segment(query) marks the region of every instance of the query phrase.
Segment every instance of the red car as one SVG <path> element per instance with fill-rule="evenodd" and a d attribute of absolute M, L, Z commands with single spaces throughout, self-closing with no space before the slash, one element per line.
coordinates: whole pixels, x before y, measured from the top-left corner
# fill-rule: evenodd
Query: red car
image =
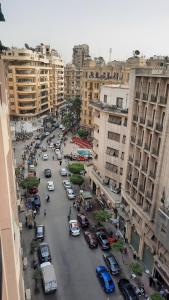
<path fill-rule="evenodd" d="M 38 193 L 38 188 L 36 187 L 32 187 L 34 188 L 29 189 L 29 193 L 31 194 L 35 194 Z"/>
<path fill-rule="evenodd" d="M 84 156 L 78 156 L 77 159 L 79 161 L 88 161 L 88 158 Z"/>

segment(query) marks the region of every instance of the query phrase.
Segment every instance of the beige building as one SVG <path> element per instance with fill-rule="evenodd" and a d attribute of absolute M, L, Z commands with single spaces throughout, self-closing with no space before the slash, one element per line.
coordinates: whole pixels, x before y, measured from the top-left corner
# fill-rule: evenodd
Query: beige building
<path fill-rule="evenodd" d="M 165 67 L 152 69 L 137 69 L 132 71 L 131 76 L 129 98 L 129 110 L 128 121 L 129 127 L 127 139 L 127 148 L 124 173 L 125 173 L 124 181 L 122 185 L 122 202 L 119 210 L 119 214 L 124 226 L 124 234 L 128 239 L 132 247 L 136 252 L 139 258 L 142 259 L 147 269 L 153 272 L 155 277 L 169 285 L 169 246 L 168 242 L 169 238 L 169 163 L 168 155 L 169 151 L 169 69 L 167 64 Z"/>
<path fill-rule="evenodd" d="M 64 91 L 65 99 L 68 100 L 69 100 L 76 97 L 80 97 L 80 80 L 82 71 L 73 64 L 67 64 L 64 70 Z"/>
<path fill-rule="evenodd" d="M 0 266 L 1 270 L 0 275 L 0 284 L 2 287 L 2 295 L 0 295 L 0 299 L 7 300 L 25 300 L 24 291 L 23 276 L 22 255 L 20 241 L 20 233 L 18 220 L 16 191 L 14 170 L 13 163 L 13 156 L 10 135 L 9 119 L 6 82 L 5 83 L 6 77 L 4 74 L 3 64 L 1 60 L 0 65 L 0 150 L 0 168 L 1 172 L 0 189 L 1 198 L 0 199 L 0 238 L 1 242 L 0 259 Z"/>
<path fill-rule="evenodd" d="M 84 65 L 84 63 L 85 59 L 89 57 L 89 46 L 86 44 L 82 44 L 80 45 L 75 45 L 73 48 L 72 63 L 77 67 L 75 68 L 81 69 Z"/>
<path fill-rule="evenodd" d="M 64 101 L 64 65 L 63 61 L 56 50 L 51 50 L 49 45 L 47 46 L 42 44 L 32 51 L 27 45 L 27 49 L 21 49 L 13 48 L 3 52 L 0 58 L 8 64 L 8 85 L 9 95 L 10 113 L 11 119 L 17 120 L 18 119 L 29 120 L 52 111 L 57 111 L 59 106 L 63 105 Z"/>
<path fill-rule="evenodd" d="M 93 145 L 93 150 L 94 154 L 93 159 L 93 165 L 88 167 L 87 170 L 91 182 L 91 186 L 102 206 L 107 206 L 111 208 L 115 208 L 119 205 L 121 198 L 120 194 L 123 174 L 126 141 L 127 129 L 128 107 L 128 86 L 120 85 L 105 85 L 101 87 L 100 101 L 91 101 L 90 104 L 93 109 L 94 136 Z"/>

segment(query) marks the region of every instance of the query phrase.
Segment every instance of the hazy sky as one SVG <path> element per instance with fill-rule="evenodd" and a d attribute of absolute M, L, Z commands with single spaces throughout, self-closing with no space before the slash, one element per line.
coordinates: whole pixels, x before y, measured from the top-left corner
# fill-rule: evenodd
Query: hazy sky
<path fill-rule="evenodd" d="M 162 0 L 160 1 L 154 0 L 67 0 L 1 0 L 2 9 L 7 22 L 0 22 L 0 39 L 5 45 L 21 47 L 27 42 L 32 47 L 42 42 L 49 44 L 60 52 L 66 62 L 70 62 L 72 55 L 72 48 L 75 44 L 86 43 L 90 46 L 90 54 L 93 56 L 103 56 L 107 61 L 109 57 L 109 49 L 112 48 L 112 59 L 125 59 L 131 55 L 134 49 L 139 49 L 143 55 L 149 56 L 154 54 L 161 55 L 169 55 L 169 0 Z"/>

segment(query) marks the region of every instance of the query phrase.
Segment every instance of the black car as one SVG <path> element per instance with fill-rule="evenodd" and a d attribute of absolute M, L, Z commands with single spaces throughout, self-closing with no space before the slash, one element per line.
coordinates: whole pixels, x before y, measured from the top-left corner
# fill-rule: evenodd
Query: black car
<path fill-rule="evenodd" d="M 108 236 L 107 236 L 106 232 L 102 231 L 97 231 L 96 234 L 98 241 L 98 242 L 100 245 L 102 250 L 109 250 L 111 248 L 110 243 L 108 240 Z"/>
<path fill-rule="evenodd" d="M 82 228 L 87 228 L 89 224 L 89 222 L 85 215 L 81 214 L 78 214 L 77 217 L 77 219 Z"/>
<path fill-rule="evenodd" d="M 87 230 L 87 231 L 84 232 L 84 237 L 89 246 L 89 247 L 93 249 L 93 248 L 97 248 L 98 244 L 97 238 L 96 234 L 92 232 Z"/>
<path fill-rule="evenodd" d="M 118 283 L 119 290 L 120 290 L 123 295 L 125 300 L 138 300 L 138 297 L 133 286 L 131 284 L 128 279 L 120 279 Z"/>
<path fill-rule="evenodd" d="M 116 259 L 113 254 L 109 253 L 110 254 L 104 254 L 103 257 L 108 268 L 112 275 L 118 275 L 120 272 L 120 268 L 118 263 Z"/>
<path fill-rule="evenodd" d="M 40 208 L 41 206 L 41 202 L 40 197 L 37 193 L 37 195 L 34 195 L 34 205 L 36 209 L 37 207 Z"/>
<path fill-rule="evenodd" d="M 43 241 L 45 237 L 45 229 L 44 225 L 37 225 L 35 229 L 35 240 L 38 240 Z"/>
<path fill-rule="evenodd" d="M 52 176 L 51 169 L 45 169 L 44 172 L 44 174 L 46 178 L 50 178 Z"/>
<path fill-rule="evenodd" d="M 41 243 L 39 246 L 38 251 L 38 255 L 40 264 L 44 262 L 52 261 L 51 260 L 51 256 L 49 246 L 47 243 Z"/>

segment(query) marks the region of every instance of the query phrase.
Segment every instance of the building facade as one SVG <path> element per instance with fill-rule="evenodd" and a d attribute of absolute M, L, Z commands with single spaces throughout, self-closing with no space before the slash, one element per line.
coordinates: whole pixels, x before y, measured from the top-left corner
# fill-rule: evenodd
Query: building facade
<path fill-rule="evenodd" d="M 1 147 L 0 156 L 0 168 L 2 176 L 0 182 L 0 193 L 1 195 L 0 204 L 0 266 L 1 270 L 0 275 L 0 280 L 1 292 L 0 299 L 5 300 L 25 300 L 24 291 L 22 258 L 22 254 L 20 242 L 20 232 L 18 219 L 17 206 L 17 201 L 14 170 L 13 163 L 13 157 L 11 141 L 10 135 L 9 118 L 8 103 L 7 98 L 6 77 L 4 73 L 4 67 L 2 61 L 0 63 L 0 149 Z"/>
<path fill-rule="evenodd" d="M 65 66 L 64 73 L 64 89 L 65 99 L 68 100 L 72 99 L 76 97 L 80 97 L 80 81 L 82 70 L 76 67 L 76 66 L 72 64 L 68 64 Z"/>
<path fill-rule="evenodd" d="M 72 63 L 77 67 L 75 68 L 81 69 L 84 65 L 84 63 L 85 59 L 89 57 L 89 46 L 86 44 L 82 44 L 80 45 L 75 45 L 73 48 Z"/>
<path fill-rule="evenodd" d="M 127 147 L 125 165 L 124 169 L 125 175 L 122 187 L 122 197 L 121 208 L 118 214 L 124 219 L 125 229 L 125 235 L 129 241 L 133 249 L 137 254 L 139 258 L 143 260 L 145 267 L 151 271 L 162 283 L 169 284 L 169 249 L 168 245 L 169 233 L 168 229 L 169 213 L 169 184 L 168 180 L 169 176 L 169 162 L 168 158 L 169 148 L 169 73 L 168 64 L 164 67 L 141 69 L 136 69 L 132 71 L 131 76 L 129 98 L 130 102 L 129 107 L 128 123 L 129 125 L 127 139 Z"/>
<path fill-rule="evenodd" d="M 126 141 L 127 129 L 128 107 L 128 86 L 121 85 L 105 85 L 101 87 L 100 101 L 91 101 L 90 104 L 93 109 L 93 114 L 94 118 L 93 121 L 94 127 L 93 138 L 93 166 L 89 166 L 87 169 L 91 183 L 91 187 L 96 194 L 99 202 L 103 207 L 116 208 L 120 203 L 120 196 L 123 174 Z"/>
<path fill-rule="evenodd" d="M 52 111 L 56 112 L 59 106 L 63 104 L 64 100 L 64 66 L 63 61 L 55 50 L 50 50 L 50 47 L 42 44 L 34 49 L 21 49 L 13 48 L 2 53 L 1 58 L 8 66 L 8 81 L 9 101 L 10 113 L 11 119 L 17 120 L 18 119 L 28 120 L 42 115 Z"/>

